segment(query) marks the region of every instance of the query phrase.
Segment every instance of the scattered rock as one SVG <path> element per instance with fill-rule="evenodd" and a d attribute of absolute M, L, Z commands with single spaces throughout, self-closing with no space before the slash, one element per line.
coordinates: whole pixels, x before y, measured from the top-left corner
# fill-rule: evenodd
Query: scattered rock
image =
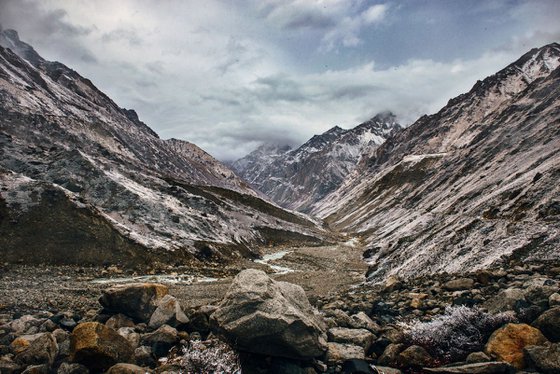
<path fill-rule="evenodd" d="M 474 284 L 474 280 L 470 278 L 460 278 L 452 280 L 451 280 L 445 283 L 443 286 L 444 289 L 452 291 L 463 290 L 467 290 L 473 288 Z"/>
<path fill-rule="evenodd" d="M 490 313 L 495 314 L 500 312 L 511 311 L 515 309 L 516 304 L 520 301 L 525 301 L 524 291 L 520 289 L 514 288 L 509 288 L 500 292 L 494 297 L 490 299 L 482 305 Z"/>
<path fill-rule="evenodd" d="M 398 344 L 390 343 L 385 349 L 383 353 L 379 358 L 377 362 L 381 365 L 386 366 L 396 366 L 398 363 L 398 357 L 401 351 L 402 352 L 404 348 L 404 344 Z"/>
<path fill-rule="evenodd" d="M 139 346 L 140 341 L 141 337 L 139 333 L 135 332 L 135 330 L 131 327 L 120 327 L 122 328 L 118 329 L 117 333 L 123 337 L 129 342 L 130 346 L 134 349 Z"/>
<path fill-rule="evenodd" d="M 366 329 L 370 331 L 375 334 L 379 334 L 381 327 L 375 322 L 364 312 L 360 312 L 350 317 L 350 324 L 352 328 L 362 329 Z"/>
<path fill-rule="evenodd" d="M 35 365 L 29 366 L 21 373 L 24 374 L 48 374 L 49 372 L 49 366 L 45 364 L 41 364 L 43 365 Z"/>
<path fill-rule="evenodd" d="M 160 300 L 159 300 L 157 308 L 152 315 L 149 321 L 148 325 L 152 328 L 157 328 L 165 324 L 176 327 L 179 325 L 188 323 L 189 320 L 182 310 L 179 303 L 176 298 L 170 295 L 166 295 Z"/>
<path fill-rule="evenodd" d="M 39 327 L 43 322 L 43 320 L 38 319 L 30 315 L 25 315 L 8 324 L 8 327 L 17 335 L 21 335 L 26 334 L 30 335 L 39 332 Z"/>
<path fill-rule="evenodd" d="M 560 306 L 560 293 L 553 293 L 549 298 L 548 300 L 550 308 L 551 307 Z"/>
<path fill-rule="evenodd" d="M 394 275 L 390 275 L 386 280 L 384 286 L 384 292 L 391 292 L 402 289 L 403 284 L 399 277 Z"/>
<path fill-rule="evenodd" d="M 152 370 L 143 368 L 136 365 L 123 363 L 119 363 L 111 367 L 106 373 L 107 374 L 148 374 L 152 373 Z"/>
<path fill-rule="evenodd" d="M 550 341 L 555 342 L 560 342 L 560 307 L 555 307 L 546 311 L 539 316 L 533 324 L 533 326 L 537 327 Z"/>
<path fill-rule="evenodd" d="M 332 328 L 328 330 L 328 335 L 329 341 L 340 343 L 344 343 L 356 345 L 361 347 L 367 352 L 373 343 L 376 337 L 369 330 L 363 329 L 356 329 L 342 328 L 338 327 L 336 328 Z"/>
<path fill-rule="evenodd" d="M 45 364 L 52 365 L 58 352 L 58 347 L 55 337 L 50 333 L 40 333 L 32 335 L 24 335 L 19 337 L 12 342 L 11 347 L 15 354 L 15 360 L 20 363 L 26 365 L 38 365 Z"/>
<path fill-rule="evenodd" d="M 89 370 L 84 366 L 80 364 L 76 363 L 71 363 L 63 362 L 58 369 L 57 374 L 89 374 Z"/>
<path fill-rule="evenodd" d="M 109 318 L 105 323 L 106 326 L 116 331 L 124 327 L 134 327 L 135 325 L 132 319 L 123 314 L 119 313 L 118 313 Z"/>
<path fill-rule="evenodd" d="M 136 348 L 134 352 L 134 355 L 135 361 L 138 365 L 150 367 L 155 366 L 156 362 L 156 358 L 154 354 L 153 353 L 152 348 L 148 346 L 141 346 L 137 348 Z"/>
<path fill-rule="evenodd" d="M 509 374 L 514 372 L 513 368 L 505 362 L 498 362 L 494 361 L 492 362 L 480 363 L 476 363 L 452 366 L 445 367 L 431 368 L 424 368 L 423 370 L 429 373 L 448 374 Z"/>
<path fill-rule="evenodd" d="M 356 359 L 352 359 L 344 362 L 342 368 L 342 372 L 346 374 L 373 374 L 374 372 L 370 367 L 368 362 L 364 360 Z"/>
<path fill-rule="evenodd" d="M 330 342 L 328 343 L 327 358 L 327 362 L 331 364 L 336 363 L 342 363 L 345 361 L 352 359 L 361 359 L 361 360 L 365 358 L 365 353 L 363 348 L 359 346 L 348 344 Z"/>
<path fill-rule="evenodd" d="M 178 333 L 176 329 L 167 325 L 163 325 L 153 332 L 146 334 L 142 336 L 142 340 L 144 343 L 153 344 L 159 342 L 171 344 L 175 344 L 179 341 L 178 337 Z"/>
<path fill-rule="evenodd" d="M 375 365 L 374 373 L 379 374 L 401 374 L 403 373 L 399 370 L 394 368 L 382 366 Z"/>
<path fill-rule="evenodd" d="M 285 282 L 275 282 L 262 271 L 250 269 L 243 271 L 236 276 L 228 292 L 216 311 L 212 314 L 211 319 L 239 349 L 260 354 L 292 358 L 316 357 L 322 355 L 326 348 L 325 325 L 314 312 L 303 289 L 299 286 Z"/>
<path fill-rule="evenodd" d="M 528 361 L 535 367 L 541 371 L 545 374 L 556 374 L 560 373 L 560 344 L 550 344 L 546 346 L 529 346 L 525 347 L 525 352 L 528 357 Z"/>
<path fill-rule="evenodd" d="M 117 363 L 124 362 L 128 362 L 132 357 L 133 351 L 128 341 L 123 337 L 113 330 L 97 322 L 86 322 L 78 325 L 71 334 L 70 343 L 70 348 L 72 361 L 83 364 L 87 367 L 96 370 L 105 370 Z"/>
<path fill-rule="evenodd" d="M 422 347 L 416 345 L 412 345 L 401 352 L 398 356 L 397 360 L 401 366 L 406 367 L 421 367 L 429 365 L 433 360 L 429 353 Z"/>
<path fill-rule="evenodd" d="M 544 345 L 547 341 L 540 330 L 525 324 L 516 324 L 510 323 L 497 330 L 491 335 L 485 348 L 485 353 L 497 358 L 497 359 L 508 363 L 518 369 L 522 369 L 526 367 L 524 357 L 523 348 L 530 345 Z"/>
<path fill-rule="evenodd" d="M 473 363 L 480 363 L 487 362 L 491 361 L 491 359 L 488 355 L 483 352 L 473 352 L 468 355 L 465 361 L 470 364 Z"/>
<path fill-rule="evenodd" d="M 157 304 L 168 292 L 168 287 L 160 284 L 143 283 L 118 285 L 105 290 L 99 300 L 100 304 L 109 311 L 116 313 L 121 313 L 134 319 L 141 322 L 148 322 L 152 314 L 157 309 Z"/>

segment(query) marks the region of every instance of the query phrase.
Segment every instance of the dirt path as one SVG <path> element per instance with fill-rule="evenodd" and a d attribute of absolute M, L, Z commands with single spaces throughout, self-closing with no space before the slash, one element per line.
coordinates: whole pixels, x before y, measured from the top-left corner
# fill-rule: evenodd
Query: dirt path
<path fill-rule="evenodd" d="M 40 266 L 4 265 L 0 270 L 0 313 L 25 313 L 29 311 L 48 310 L 73 310 L 82 312 L 99 307 L 97 300 L 102 290 L 112 284 L 124 282 L 147 281 L 167 283 L 170 287 L 170 293 L 178 297 L 185 309 L 216 302 L 226 293 L 233 276 L 219 278 L 211 274 L 207 276 L 179 273 L 151 276 L 134 277 L 116 274 L 110 276 L 102 274 L 102 269 L 89 268 Z M 263 270 L 270 274 L 274 279 L 291 282 L 302 286 L 312 301 L 319 296 L 326 296 L 333 292 L 342 290 L 363 281 L 367 267 L 361 257 L 363 250 L 356 240 L 335 245 L 316 247 L 276 247 L 263 249 L 264 257 L 262 261 L 243 260 L 239 264 L 228 266 L 233 274 L 245 268 L 254 268 Z"/>

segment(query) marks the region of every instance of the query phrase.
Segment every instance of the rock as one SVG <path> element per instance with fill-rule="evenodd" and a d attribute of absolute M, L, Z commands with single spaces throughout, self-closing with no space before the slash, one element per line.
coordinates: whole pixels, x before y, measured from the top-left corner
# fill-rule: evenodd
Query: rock
<path fill-rule="evenodd" d="M 370 331 L 375 334 L 379 334 L 381 327 L 375 322 L 364 312 L 360 312 L 350 317 L 350 327 L 360 329 L 358 328 L 366 329 Z"/>
<path fill-rule="evenodd" d="M 75 363 L 71 363 L 63 362 L 58 369 L 57 374 L 89 374 L 89 370 L 84 366 L 80 364 Z"/>
<path fill-rule="evenodd" d="M 50 333 L 39 333 L 32 335 L 24 335 L 17 338 L 11 343 L 11 347 L 15 355 L 15 360 L 19 363 L 26 365 L 35 365 L 48 364 L 49 366 L 53 364 L 58 352 L 58 347 L 55 337 Z"/>
<path fill-rule="evenodd" d="M 560 307 L 555 307 L 546 311 L 539 316 L 533 324 L 533 326 L 539 329 L 550 341 L 555 342 L 560 342 Z"/>
<path fill-rule="evenodd" d="M 30 315 L 25 315 L 9 323 L 8 326 L 16 335 L 21 335 L 26 334 L 31 335 L 39 332 L 39 327 L 45 320 L 38 319 Z"/>
<path fill-rule="evenodd" d="M 70 341 L 70 349 L 72 361 L 83 364 L 87 367 L 94 370 L 105 370 L 117 363 L 128 362 L 132 357 L 133 351 L 128 341 L 123 337 L 113 330 L 97 322 L 86 322 L 78 325 L 71 334 Z"/>
<path fill-rule="evenodd" d="M 170 295 L 166 295 L 160 300 L 159 300 L 157 308 L 152 315 L 148 323 L 149 327 L 153 328 L 157 328 L 165 324 L 176 327 L 179 325 L 188 323 L 189 320 L 182 310 L 176 298 Z"/>
<path fill-rule="evenodd" d="M 421 367 L 429 365 L 433 360 L 429 353 L 422 347 L 416 345 L 412 345 L 401 352 L 398 356 L 397 360 L 400 365 L 406 367 Z"/>
<path fill-rule="evenodd" d="M 550 308 L 551 307 L 560 306 L 560 293 L 553 293 L 549 298 L 548 300 Z"/>
<path fill-rule="evenodd" d="M 443 288 L 450 291 L 465 290 L 472 289 L 474 285 L 474 280 L 470 278 L 460 278 L 452 280 L 451 280 L 443 284 Z"/>
<path fill-rule="evenodd" d="M 119 363 L 111 367 L 106 373 L 107 374 L 147 374 L 152 373 L 152 370 L 143 368 L 136 365 L 123 363 Z"/>
<path fill-rule="evenodd" d="M 172 327 L 167 325 L 163 325 L 155 331 L 151 333 L 145 334 L 142 337 L 142 341 L 145 343 L 152 344 L 158 342 L 162 342 L 171 344 L 175 344 L 179 341 L 178 337 L 178 333 L 176 329 Z"/>
<path fill-rule="evenodd" d="M 249 269 L 241 272 L 236 276 L 225 297 L 219 305 L 218 309 L 212 314 L 211 319 L 220 329 L 240 350 L 267 355 L 291 358 L 309 358 L 322 355 L 326 349 L 325 328 L 323 321 L 315 315 L 304 291 L 300 286 L 285 282 L 275 282 L 262 271 Z"/>
<path fill-rule="evenodd" d="M 525 347 L 525 352 L 529 362 L 531 364 L 545 374 L 556 374 L 560 373 L 560 344 L 550 344 L 546 346 L 529 346 Z"/>
<path fill-rule="evenodd" d="M 327 362 L 331 364 L 340 363 L 352 359 L 359 359 L 363 360 L 365 357 L 365 353 L 363 348 L 355 345 L 330 342 L 328 343 L 327 358 Z"/>
<path fill-rule="evenodd" d="M 400 290 L 402 288 L 403 284 L 399 277 L 394 275 L 390 275 L 386 280 L 385 282 L 383 291 L 386 292 L 391 292 Z"/>
<path fill-rule="evenodd" d="M 508 363 L 518 369 L 523 369 L 526 365 L 524 358 L 523 348 L 530 345 L 540 345 L 544 344 L 548 341 L 539 330 L 526 324 L 516 324 L 510 323 L 497 330 L 492 334 L 487 343 L 485 349 L 485 353 L 500 360 Z"/>
<path fill-rule="evenodd" d="M 135 330 L 131 327 L 120 327 L 122 328 L 118 329 L 117 333 L 123 337 L 129 342 L 130 346 L 134 349 L 139 346 L 140 341 L 141 337 L 139 333 L 135 332 Z"/>
<path fill-rule="evenodd" d="M 501 312 L 510 311 L 516 310 L 515 309 L 516 304 L 520 301 L 525 301 L 524 291 L 520 289 L 514 288 L 508 288 L 498 293 L 498 295 L 494 297 L 483 303 L 482 307 L 488 310 L 489 313 L 494 314 Z"/>
<path fill-rule="evenodd" d="M 141 283 L 135 284 L 118 285 L 105 290 L 99 300 L 100 304 L 109 311 L 116 313 L 121 313 L 134 319 L 141 322 L 148 322 L 152 314 L 157 309 L 157 304 L 164 296 L 168 294 L 168 287 L 160 284 Z"/>
<path fill-rule="evenodd" d="M 476 363 L 468 364 L 444 367 L 432 368 L 423 368 L 424 371 L 429 373 L 448 374 L 509 374 L 514 372 L 513 368 L 508 364 L 504 362 L 500 362 L 492 361 L 494 362 Z"/>
<path fill-rule="evenodd" d="M 550 280 L 543 278 L 538 278 L 527 282 L 523 285 L 525 289 L 525 299 L 530 302 L 536 304 L 540 302 L 548 301 L 548 298 L 553 294 L 558 291 L 558 286 L 551 284 Z"/>
<path fill-rule="evenodd" d="M 385 349 L 382 355 L 378 359 L 377 363 L 384 366 L 396 366 L 399 362 L 397 360 L 400 353 L 404 348 L 404 344 L 400 344 L 390 343 Z"/>
<path fill-rule="evenodd" d="M 1 356 L 0 359 L 0 373 L 5 374 L 17 374 L 21 373 L 22 369 L 21 365 L 15 362 L 9 357 L 5 356 Z"/>
<path fill-rule="evenodd" d="M 352 359 L 344 362 L 342 368 L 342 372 L 346 374 L 373 374 L 374 372 L 370 367 L 367 361 L 363 360 L 356 359 Z"/>
<path fill-rule="evenodd" d="M 483 352 L 473 352 L 468 355 L 465 361 L 470 364 L 473 363 L 478 363 L 487 362 L 491 361 L 490 357 Z"/>
<path fill-rule="evenodd" d="M 35 365 L 29 366 L 21 373 L 24 374 L 48 374 L 49 372 L 49 366 L 45 364 L 41 364 L 43 365 Z"/>
<path fill-rule="evenodd" d="M 340 327 L 352 327 L 352 320 L 350 316 L 345 312 L 339 309 L 335 309 L 333 310 L 329 310 L 325 311 L 326 315 L 334 319 L 337 326 Z"/>
<path fill-rule="evenodd" d="M 116 331 L 123 327 L 134 327 L 135 325 L 132 319 L 123 314 L 119 313 L 110 317 L 105 323 L 106 326 Z"/>
<path fill-rule="evenodd" d="M 77 323 L 74 319 L 70 318 L 64 318 L 60 320 L 59 325 L 64 329 L 68 331 L 74 331 L 72 330 L 76 327 Z"/>
<path fill-rule="evenodd" d="M 152 351 L 152 348 L 148 346 L 140 346 L 134 351 L 134 355 L 135 361 L 138 365 L 152 367 L 150 366 L 155 366 L 156 362 L 156 358 Z"/>
<path fill-rule="evenodd" d="M 207 305 L 199 308 L 199 309 L 189 316 L 188 330 L 192 332 L 193 331 L 197 331 L 204 334 L 208 333 L 210 330 L 210 325 L 209 321 L 210 315 L 218 308 L 215 306 Z"/>
<path fill-rule="evenodd" d="M 361 347 L 367 352 L 375 340 L 377 338 L 369 330 L 363 329 L 356 329 L 342 328 L 338 327 L 336 328 L 332 328 L 328 330 L 328 335 L 329 341 L 340 343 L 344 343 L 356 345 Z"/>
<path fill-rule="evenodd" d="M 377 366 L 374 366 L 374 373 L 379 374 L 401 374 L 403 373 L 399 370 L 394 368 L 382 366 L 375 365 Z"/>

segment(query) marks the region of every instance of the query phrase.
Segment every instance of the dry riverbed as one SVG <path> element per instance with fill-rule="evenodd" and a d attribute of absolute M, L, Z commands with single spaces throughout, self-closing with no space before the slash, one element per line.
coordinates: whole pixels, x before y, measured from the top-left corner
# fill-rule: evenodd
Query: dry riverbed
<path fill-rule="evenodd" d="M 97 301 L 102 289 L 114 284 L 130 282 L 160 282 L 170 286 L 170 293 L 176 296 L 186 309 L 215 302 L 221 299 L 227 290 L 234 275 L 243 268 L 254 268 L 264 270 L 278 280 L 291 282 L 302 286 L 312 301 L 317 297 L 322 297 L 348 288 L 363 281 L 367 266 L 362 260 L 362 248 L 355 240 L 335 245 L 315 247 L 285 247 L 263 248 L 263 259 L 256 261 L 246 260 L 219 270 L 207 269 L 175 269 L 165 274 L 150 275 L 121 273 L 105 269 L 67 266 L 44 266 L 0 265 L 0 314 L 25 313 L 43 310 L 55 311 L 73 311 L 83 313 L 99 307 Z"/>

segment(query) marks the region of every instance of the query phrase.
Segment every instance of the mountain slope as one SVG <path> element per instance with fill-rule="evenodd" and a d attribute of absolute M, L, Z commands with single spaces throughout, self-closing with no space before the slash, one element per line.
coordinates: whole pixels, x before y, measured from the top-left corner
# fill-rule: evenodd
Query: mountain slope
<path fill-rule="evenodd" d="M 323 217 L 336 229 L 360 232 L 368 244 L 371 264 L 370 279 L 380 279 L 392 273 L 406 276 L 442 271 L 459 271 L 476 269 L 506 261 L 557 258 L 560 239 L 560 188 L 557 183 L 560 170 L 560 46 L 555 43 L 532 51 L 496 74 L 476 83 L 471 91 L 452 100 L 436 114 L 422 117 L 410 127 L 390 138 L 337 190 L 315 205 L 313 212 Z"/>
<path fill-rule="evenodd" d="M 315 135 L 303 145 L 293 151 L 286 148 L 263 146 L 247 156 L 233 163 L 234 170 L 254 187 L 282 206 L 292 209 L 306 212 L 313 204 L 338 187 L 349 173 L 354 169 L 364 153 L 370 152 L 382 143 L 390 135 L 400 129 L 393 114 L 389 113 L 382 113 L 350 130 L 345 130 L 337 126 L 320 135 Z"/>
<path fill-rule="evenodd" d="M 258 198 L 258 194 L 226 167 L 193 144 L 176 139 L 162 140 L 130 110 L 120 108 L 88 80 L 60 63 L 45 61 L 28 45 L 20 41 L 13 30 L 0 31 L 0 178 L 0 246 L 7 261 L 29 256 L 29 261 L 74 262 L 86 258 L 92 262 L 104 260 L 132 261 L 136 264 L 172 258 L 179 262 L 201 257 L 201 247 L 205 257 L 238 256 L 232 248 L 251 256 L 248 245 L 280 239 L 279 233 L 286 232 L 293 238 L 315 241 L 320 234 L 314 224 L 302 216 L 287 212 Z M 60 207 L 59 227 L 52 227 L 50 207 Z M 42 236 L 29 236 L 29 227 L 42 232 Z M 111 237 L 115 249 L 107 250 L 106 237 Z M 85 248 L 92 248 L 93 254 L 84 256 Z M 77 232 L 76 238 L 64 236 L 69 232 Z M 96 259 L 95 251 L 106 253 Z"/>

